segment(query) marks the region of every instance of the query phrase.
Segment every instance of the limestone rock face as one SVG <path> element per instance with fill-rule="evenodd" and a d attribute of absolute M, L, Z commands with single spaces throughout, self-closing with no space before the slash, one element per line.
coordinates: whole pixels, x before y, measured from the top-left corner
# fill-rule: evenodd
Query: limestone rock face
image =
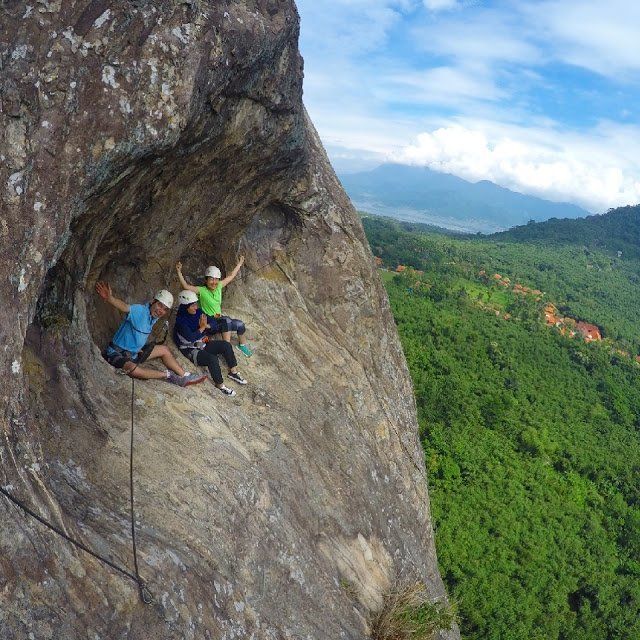
<path fill-rule="evenodd" d="M 244 319 L 256 354 L 239 365 L 249 384 L 230 400 L 208 382 L 185 390 L 162 382 L 136 382 L 134 399 L 137 532 L 140 571 L 156 599 L 151 606 L 139 601 L 136 584 L 64 541 L 0 496 L 0 634 L 3 639 L 366 638 L 367 618 L 393 580 L 424 580 L 434 598 L 445 597 L 436 562 L 411 384 L 388 305 L 359 222 L 335 176 L 302 105 L 302 61 L 297 49 L 298 15 L 292 1 L 38 0 L 3 2 L 0 20 L 0 253 L 2 260 L 0 323 L 2 486 L 71 536 L 133 571 L 128 495 L 131 380 L 110 367 L 99 355 L 121 318 L 92 292 L 97 279 L 109 280 L 116 295 L 130 302 L 146 302 L 159 287 L 179 291 L 173 264 L 182 259 L 186 276 L 196 283 L 209 263 L 228 273 L 243 254 L 247 265 L 225 292 L 224 307 L 230 315 Z"/>

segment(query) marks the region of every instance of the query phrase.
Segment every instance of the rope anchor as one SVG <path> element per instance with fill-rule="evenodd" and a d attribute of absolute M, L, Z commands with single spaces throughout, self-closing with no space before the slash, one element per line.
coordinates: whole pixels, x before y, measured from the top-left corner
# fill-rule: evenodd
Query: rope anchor
<path fill-rule="evenodd" d="M 145 605 L 149 605 L 154 604 L 155 600 L 153 595 L 144 582 L 144 581 L 140 580 L 138 584 L 139 588 L 139 594 L 142 601 Z"/>

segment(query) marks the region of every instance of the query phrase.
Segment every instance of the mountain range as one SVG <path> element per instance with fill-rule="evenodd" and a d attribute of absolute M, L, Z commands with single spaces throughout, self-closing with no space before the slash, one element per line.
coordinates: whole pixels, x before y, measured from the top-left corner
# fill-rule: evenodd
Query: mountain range
<path fill-rule="evenodd" d="M 388 163 L 369 171 L 339 175 L 340 179 L 356 208 L 367 212 L 413 222 L 422 222 L 458 231 L 475 232 L 495 232 L 526 223 L 531 220 L 542 221 L 552 218 L 578 218 L 590 215 L 588 211 L 570 203 L 559 203 L 515 192 L 485 180 L 474 183 L 449 174 L 437 172 L 427 168 Z"/>

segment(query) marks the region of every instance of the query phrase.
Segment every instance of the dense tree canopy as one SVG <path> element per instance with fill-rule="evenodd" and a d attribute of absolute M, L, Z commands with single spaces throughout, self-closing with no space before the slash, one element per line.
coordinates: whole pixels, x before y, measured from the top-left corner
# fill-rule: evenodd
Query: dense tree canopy
<path fill-rule="evenodd" d="M 631 358 L 617 352 L 621 342 L 636 348 L 638 283 L 631 276 L 640 271 L 630 248 L 598 247 L 576 231 L 571 229 L 565 241 L 544 243 L 542 230 L 535 230 L 536 238 L 508 236 L 454 238 L 381 219 L 365 218 L 365 227 L 374 251 L 387 265 L 406 264 L 424 272 L 383 273 L 414 384 L 428 472 L 440 567 L 451 594 L 458 601 L 464 638 L 600 640 L 640 638 L 640 366 Z M 608 339 L 596 344 L 568 338 L 543 323 L 540 307 L 551 297 L 581 318 L 602 324 Z M 544 292 L 546 296 L 520 295 L 479 273 L 496 271 Z M 583 270 L 595 277 L 583 279 Z"/>

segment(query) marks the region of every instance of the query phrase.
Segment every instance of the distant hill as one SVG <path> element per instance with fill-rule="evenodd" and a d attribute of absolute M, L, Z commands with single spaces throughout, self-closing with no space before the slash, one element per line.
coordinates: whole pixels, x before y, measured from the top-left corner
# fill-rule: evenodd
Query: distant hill
<path fill-rule="evenodd" d="M 539 223 L 533 223 L 519 226 L 504 232 L 493 234 L 490 238 L 496 240 L 506 240 L 518 242 L 539 243 L 550 245 L 580 244 L 593 249 L 601 249 L 611 253 L 621 252 L 626 257 L 640 257 L 640 204 L 611 210 L 606 214 L 591 216 L 581 220 L 552 219 Z"/>
<path fill-rule="evenodd" d="M 402 220 L 427 223 L 459 231 L 478 232 L 495 232 L 526 223 L 531 220 L 542 221 L 551 218 L 578 218 L 590 215 L 588 211 L 568 203 L 557 203 L 514 192 L 487 181 L 473 183 L 449 174 L 436 172 L 426 168 L 394 164 L 384 164 L 371 171 L 339 175 L 344 187 L 356 207 L 365 211 Z"/>
<path fill-rule="evenodd" d="M 465 263 L 472 272 L 483 270 L 490 274 L 499 273 L 529 287 L 546 292 L 546 298 L 561 309 L 562 314 L 596 324 L 608 338 L 625 343 L 625 347 L 640 355 L 640 333 L 638 325 L 638 302 L 640 282 L 640 205 L 617 208 L 605 214 L 574 220 L 552 220 L 529 224 L 491 235 L 466 235 L 438 232 L 424 225 L 369 215 L 363 217 L 363 224 L 373 252 L 391 267 L 401 263 L 420 270 L 458 268 Z"/>

